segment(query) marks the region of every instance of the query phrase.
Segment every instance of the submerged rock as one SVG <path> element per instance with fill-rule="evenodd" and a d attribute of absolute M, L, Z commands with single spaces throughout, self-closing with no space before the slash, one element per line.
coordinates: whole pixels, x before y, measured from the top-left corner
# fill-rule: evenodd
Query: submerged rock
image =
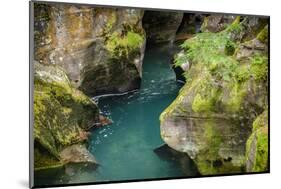
<path fill-rule="evenodd" d="M 142 27 L 142 22 L 143 11 L 136 9 L 93 8 L 79 5 L 53 4 L 35 3 L 35 60 L 41 63 L 50 64 L 57 64 L 64 68 L 72 84 L 89 95 L 96 95 L 108 93 L 120 93 L 139 88 L 141 79 L 142 66 L 145 44 L 145 33 Z"/>
<path fill-rule="evenodd" d="M 102 115 L 100 115 L 99 118 L 100 126 L 104 126 L 112 124 L 114 122 L 112 120 Z"/>
<path fill-rule="evenodd" d="M 158 156 L 160 158 L 166 161 L 173 161 L 180 164 L 180 169 L 181 167 L 182 172 L 188 175 L 192 172 L 192 173 L 196 173 L 199 174 L 197 169 L 192 159 L 185 153 L 177 151 L 170 147 L 166 144 L 164 144 L 154 149 L 154 151 Z"/>
<path fill-rule="evenodd" d="M 77 89 L 71 86 L 71 84 L 63 70 L 63 69 L 56 65 L 45 65 L 35 62 L 34 65 L 34 141 L 35 154 L 34 152 L 35 166 L 35 170 L 46 168 L 48 168 L 65 164 L 59 154 L 65 148 L 74 144 L 83 143 L 88 137 L 83 137 L 82 133 L 89 129 L 99 121 L 99 111 L 96 105 L 92 100 Z"/>
<path fill-rule="evenodd" d="M 143 19 L 143 25 L 147 35 L 147 39 L 148 41 L 153 43 L 168 42 L 174 41 L 176 34 L 177 31 L 182 21 L 183 15 L 183 13 L 177 12 L 154 11 L 145 11 Z"/>
<path fill-rule="evenodd" d="M 194 38 L 189 39 L 182 44 L 183 50 L 184 51 L 175 56 L 175 66 L 180 67 L 182 71 L 184 66 L 188 61 L 190 64 L 184 73 L 186 81 L 178 96 L 174 101 L 160 116 L 161 128 L 161 137 L 170 147 L 178 151 L 187 153 L 193 159 L 197 166 L 199 171 L 202 175 L 229 173 L 240 173 L 246 171 L 246 143 L 253 143 L 250 136 L 252 132 L 252 124 L 256 117 L 264 111 L 267 107 L 268 89 L 267 83 L 268 73 L 268 53 L 266 48 L 250 48 L 252 52 L 241 58 L 245 47 L 250 44 L 254 47 L 266 47 L 257 37 L 241 43 L 246 38 L 237 38 L 232 36 L 241 36 L 250 27 L 243 27 L 247 18 L 243 20 L 237 19 L 223 31 L 216 33 L 209 33 L 211 32 L 197 34 Z M 260 157 L 252 155 L 250 159 L 255 159 Z M 263 132 L 263 137 L 268 138 L 267 133 Z M 242 30 L 233 29 L 234 25 Z M 265 170 L 264 167 L 258 170 Z M 257 33 L 254 29 L 252 32 Z M 266 156 L 266 152 L 262 156 Z"/>

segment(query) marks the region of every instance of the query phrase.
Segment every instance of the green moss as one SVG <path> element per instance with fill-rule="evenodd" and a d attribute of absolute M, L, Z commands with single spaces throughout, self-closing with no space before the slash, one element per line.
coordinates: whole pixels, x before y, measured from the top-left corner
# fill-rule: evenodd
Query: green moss
<path fill-rule="evenodd" d="M 226 28 L 225 32 L 230 33 L 234 33 L 236 34 L 241 32 L 243 28 L 241 24 L 240 23 L 241 17 L 239 16 L 237 16 L 235 20 Z"/>
<path fill-rule="evenodd" d="M 220 146 L 222 142 L 221 135 L 220 137 L 220 132 L 217 131 L 215 126 L 215 122 L 211 120 L 207 120 L 205 124 L 204 135 L 205 140 L 208 145 L 208 151 L 206 154 L 208 160 L 214 161 L 218 159 L 219 154 L 218 154 Z"/>
<path fill-rule="evenodd" d="M 142 36 L 137 33 L 132 32 L 128 32 L 127 37 L 127 44 L 129 48 L 134 49 L 140 47 L 141 43 L 142 45 L 143 40 L 144 40 Z"/>
<path fill-rule="evenodd" d="M 260 128 L 268 125 L 268 110 L 265 110 L 264 112 L 257 117 L 253 123 L 253 131 L 255 131 Z"/>
<path fill-rule="evenodd" d="M 80 133 L 85 129 L 87 129 L 92 126 L 94 122 L 98 119 L 99 112 L 95 104 L 86 96 L 80 91 L 71 86 L 65 74 L 56 66 L 44 66 L 37 63 L 35 66 L 34 93 L 34 138 L 41 147 L 41 153 L 44 154 L 48 153 L 48 156 L 45 161 L 44 158 L 36 164 L 35 168 L 49 167 L 52 163 L 55 166 L 61 163 L 57 163 L 51 159 L 59 159 L 59 155 L 60 150 L 69 145 L 76 143 L 82 142 L 83 139 L 80 137 Z M 46 163 L 46 166 L 42 165 Z"/>
<path fill-rule="evenodd" d="M 257 36 L 257 39 L 263 43 L 268 43 L 268 26 L 267 24 Z"/>
<path fill-rule="evenodd" d="M 225 162 L 219 159 L 214 161 L 210 161 L 205 159 L 206 158 L 198 158 L 195 160 L 197 167 L 197 168 L 201 175 L 213 175 L 226 174 L 243 173 L 244 171 L 244 170 L 243 166 L 235 166 L 230 162 Z M 220 166 L 218 165 L 223 164 Z"/>
<path fill-rule="evenodd" d="M 255 80 L 267 80 L 268 74 L 268 60 L 267 56 L 263 55 L 260 55 L 258 54 L 250 58 L 251 60 L 250 71 L 253 76 Z"/>
<path fill-rule="evenodd" d="M 250 161 L 251 166 L 249 167 L 247 171 L 252 172 L 258 172 L 267 171 L 268 167 L 268 127 L 266 126 L 264 127 L 259 128 L 255 131 L 254 131 L 247 141 L 246 150 L 246 158 L 249 163 Z"/>
<path fill-rule="evenodd" d="M 261 128 L 257 130 L 257 150 L 255 166 L 254 165 L 253 171 L 259 172 L 260 171 L 266 171 L 268 166 L 268 130 L 267 130 L 268 128 L 264 127 L 266 128 Z"/>
<path fill-rule="evenodd" d="M 237 82 L 240 83 L 248 81 L 250 77 L 250 70 L 248 65 L 246 64 L 239 66 L 235 71 L 234 75 Z"/>
<path fill-rule="evenodd" d="M 226 110 L 230 111 L 231 112 L 241 112 L 242 110 L 244 99 L 247 93 L 247 88 L 245 83 L 242 84 L 238 83 L 230 83 L 229 87 L 230 91 L 229 94 L 229 98 L 226 103 Z"/>
<path fill-rule="evenodd" d="M 185 95 L 186 97 L 191 90 L 192 92 L 192 88 L 196 86 L 197 82 L 195 81 L 193 81 L 192 84 L 189 85 L 185 84 L 181 89 L 178 96 L 177 97 L 160 115 L 160 123 L 162 124 L 165 120 L 167 117 L 171 117 L 175 116 L 179 113 L 184 113 L 185 116 L 188 111 L 185 106 L 182 105 Z M 178 111 L 179 109 L 180 111 L 180 112 Z"/>
<path fill-rule="evenodd" d="M 204 98 L 199 94 L 197 94 L 194 99 L 192 105 L 192 107 L 193 111 L 198 112 L 208 112 L 213 110 L 214 108 L 214 100 L 211 98 L 206 99 Z"/>
<path fill-rule="evenodd" d="M 268 168 L 268 111 L 266 108 L 263 113 L 258 116 L 253 123 L 253 126 L 252 133 L 248 139 L 246 145 L 246 150 L 247 170 L 249 172 L 257 172 L 266 171 Z"/>
<path fill-rule="evenodd" d="M 254 171 L 263 171 L 267 170 L 268 162 L 268 133 L 267 128 L 262 128 L 257 130 L 257 152 L 256 163 L 254 167 Z"/>
<path fill-rule="evenodd" d="M 222 145 L 224 145 L 223 138 L 222 140 L 221 133 L 216 128 L 216 121 L 214 120 L 206 120 L 206 121 L 204 125 L 204 138 L 201 142 L 206 144 L 207 145 L 204 151 L 200 152 L 203 154 L 198 155 L 195 160 L 197 167 L 199 171 L 202 175 L 218 174 L 229 173 L 241 173 L 243 168 L 243 166 L 235 166 L 229 161 L 225 160 L 219 155 L 219 151 Z"/>
<path fill-rule="evenodd" d="M 35 141 L 34 154 L 34 166 L 36 171 L 39 170 L 43 169 L 52 168 L 60 167 L 64 165 L 60 160 L 48 153 L 48 152 L 41 149 Z"/>
<path fill-rule="evenodd" d="M 216 86 L 214 82 L 212 82 L 210 77 L 206 75 L 205 77 L 202 76 L 201 80 L 197 85 L 196 90 L 196 94 L 193 100 L 192 105 L 192 109 L 193 111 L 198 113 L 200 112 L 204 112 L 206 113 L 216 111 L 217 108 L 216 105 L 220 100 L 221 90 L 218 86 Z"/>
<path fill-rule="evenodd" d="M 236 45 L 233 41 L 229 40 L 226 42 L 225 49 L 225 54 L 229 56 L 233 55 L 235 51 L 236 47 Z"/>
<path fill-rule="evenodd" d="M 120 34 L 116 32 L 113 33 L 106 43 L 106 47 L 113 55 L 121 57 L 123 55 L 128 56 L 129 52 L 132 51 L 133 51 L 140 47 L 144 40 L 144 37 L 137 33 L 135 33 L 131 31 L 129 31 L 123 36 Z"/>

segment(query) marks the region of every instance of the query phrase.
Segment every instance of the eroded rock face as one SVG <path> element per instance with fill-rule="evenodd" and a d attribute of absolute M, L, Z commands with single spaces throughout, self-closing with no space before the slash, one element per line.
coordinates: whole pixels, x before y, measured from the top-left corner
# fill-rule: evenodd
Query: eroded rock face
<path fill-rule="evenodd" d="M 175 59 L 175 66 L 181 67 L 182 71 L 184 65 L 188 62 L 190 63 L 189 68 L 185 73 L 186 82 L 178 96 L 174 101 L 160 116 L 162 138 L 169 146 L 178 151 L 187 153 L 195 162 L 200 173 L 204 175 L 226 173 L 240 173 L 246 171 L 246 145 L 247 141 L 254 141 L 252 136 L 252 124 L 256 117 L 264 111 L 267 107 L 268 88 L 267 84 L 268 60 L 267 44 L 262 41 L 266 41 L 266 37 L 259 37 L 264 30 L 260 31 L 258 35 L 253 39 L 241 43 L 242 38 L 232 38 L 233 35 L 240 36 L 240 32 L 243 33 L 251 27 L 243 27 L 245 20 L 237 20 L 222 32 L 216 33 L 201 33 L 183 43 L 183 51 L 178 54 Z M 258 154 L 254 148 L 256 142 L 247 142 L 254 145 L 248 145 L 251 153 Z M 257 155 L 252 155 L 247 158 L 256 160 Z M 267 137 L 266 131 L 263 136 Z M 268 154 L 264 153 L 263 157 Z M 239 30 L 236 29 L 241 26 Z"/>
<path fill-rule="evenodd" d="M 144 17 L 143 20 L 143 25 L 147 35 L 147 40 L 154 43 L 165 42 L 174 41 L 176 33 L 181 23 L 183 17 L 183 13 L 176 12 L 154 11 L 145 11 Z"/>
<path fill-rule="evenodd" d="M 95 95 L 107 93 L 125 92 L 134 89 L 139 88 L 140 84 L 142 63 L 145 45 L 145 33 L 142 27 L 142 19 L 143 13 L 141 10 L 133 9 L 94 8 L 75 5 L 58 4 L 48 5 L 35 3 L 35 60 L 41 63 L 50 64 L 57 64 L 64 68 L 72 84 L 79 88 L 89 95 Z"/>
<path fill-rule="evenodd" d="M 34 148 L 35 170 L 59 166 L 68 162 L 62 160 L 59 154 L 65 148 L 75 144 L 81 144 L 87 140 L 87 136 L 86 131 L 98 123 L 99 123 L 99 110 L 94 102 L 82 92 L 72 86 L 64 70 L 57 65 L 45 65 L 35 62 L 34 65 L 34 142 L 35 144 Z M 77 158 L 81 158 L 78 153 Z"/>

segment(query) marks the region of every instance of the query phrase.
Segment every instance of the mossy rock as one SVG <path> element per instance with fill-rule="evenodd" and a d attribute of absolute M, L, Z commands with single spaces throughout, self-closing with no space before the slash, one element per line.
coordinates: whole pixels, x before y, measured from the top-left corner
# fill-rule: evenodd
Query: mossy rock
<path fill-rule="evenodd" d="M 60 65 L 66 73 L 72 85 L 77 88 L 83 90 L 84 93 L 92 96 L 117 92 L 114 87 L 123 89 L 119 91 L 126 92 L 140 87 L 140 80 L 142 73 L 142 62 L 146 40 L 145 33 L 142 27 L 142 22 L 143 10 L 135 9 L 125 9 L 97 8 L 75 5 L 64 5 L 46 4 L 36 1 L 34 10 L 35 14 L 35 60 L 40 63 Z M 99 72 L 95 70 L 101 70 L 101 67 L 110 70 L 105 78 L 103 72 Z M 119 73 L 118 75 L 113 71 L 117 66 Z M 65 35 L 55 35 L 62 32 Z M 111 84 L 114 80 L 119 81 Z M 125 85 L 121 80 L 126 81 Z"/>
<path fill-rule="evenodd" d="M 266 25 L 261 32 L 257 35 L 257 39 L 261 41 L 263 43 L 268 43 L 268 39 L 269 35 L 268 33 L 269 29 L 268 30 L 268 25 Z"/>
<path fill-rule="evenodd" d="M 60 164 L 59 152 L 65 147 L 75 143 L 81 143 L 85 139 L 81 137 L 81 133 L 85 130 L 91 128 L 94 124 L 98 122 L 99 110 L 94 102 L 80 91 L 72 87 L 67 77 L 62 69 L 57 66 L 51 65 L 44 65 L 37 63 L 34 64 L 35 69 L 34 78 L 34 139 L 40 148 L 40 153 L 35 153 L 35 155 L 48 153 L 50 161 L 46 161 L 42 158 L 34 157 L 38 160 L 42 159 L 45 163 L 37 161 L 36 165 L 46 167 L 52 166 L 52 162 L 57 165 L 56 161 Z M 36 167 L 34 168 L 38 169 L 41 167 Z"/>
<path fill-rule="evenodd" d="M 228 40 L 225 46 L 225 54 L 229 56 L 233 55 L 235 51 L 236 47 L 235 43 L 229 40 L 229 42 Z"/>
<path fill-rule="evenodd" d="M 266 109 L 262 114 L 257 117 L 253 124 L 253 131 L 251 135 L 247 141 L 246 152 L 246 160 L 247 172 L 261 172 L 268 171 L 268 153 L 269 149 L 268 142 L 268 112 Z"/>
<path fill-rule="evenodd" d="M 267 81 L 268 77 L 268 59 L 267 55 L 263 55 L 257 54 L 250 58 L 251 60 L 250 71 L 255 80 L 259 81 L 262 80 Z"/>
<path fill-rule="evenodd" d="M 178 67 L 188 62 L 191 64 L 184 74 L 186 78 L 186 83 L 181 89 L 176 99 L 164 110 L 160 116 L 161 130 L 161 135 L 163 139 L 168 145 L 176 150 L 187 153 L 195 162 L 198 167 L 199 172 L 204 175 L 217 174 L 240 173 L 246 171 L 246 159 L 245 154 L 247 141 L 252 132 L 252 124 L 256 117 L 264 111 L 267 106 L 268 88 L 267 84 L 268 72 L 268 55 L 267 48 L 255 39 L 245 42 L 244 41 L 245 32 L 250 28 L 260 30 L 259 26 L 245 26 L 252 18 L 243 18 L 237 17 L 225 30 L 215 33 L 208 32 L 196 34 L 193 38 L 187 40 L 181 45 L 182 51 L 175 58 L 174 66 Z M 236 56 L 242 45 L 244 49 L 249 49 L 249 44 L 254 47 L 245 53 L 246 57 L 241 60 Z M 258 31 L 250 31 L 254 33 Z"/>
<path fill-rule="evenodd" d="M 230 24 L 235 20 L 236 16 L 230 15 L 217 15 L 213 14 L 215 15 L 206 16 L 202 25 L 201 26 L 201 31 L 206 32 L 212 32 L 214 33 L 219 32 L 223 30 Z"/>
<path fill-rule="evenodd" d="M 138 21 L 141 17 L 141 11 L 131 11 L 131 14 L 119 10 L 115 12 L 109 11 L 111 16 L 108 23 L 106 23 L 106 28 L 100 38 L 92 43 L 90 47 L 91 51 L 89 61 L 83 68 L 81 72 L 81 83 L 79 88 L 88 95 L 93 96 L 111 93 L 122 93 L 141 88 L 140 86 L 142 71 L 142 63 L 145 44 L 145 33 Z M 133 20 L 128 20 L 128 16 Z M 102 15 L 105 13 L 99 13 Z"/>
<path fill-rule="evenodd" d="M 38 170 L 54 168 L 61 167 L 65 164 L 59 159 L 60 158 L 54 156 L 47 151 L 39 142 L 35 141 L 34 148 L 34 167 L 36 171 Z"/>
<path fill-rule="evenodd" d="M 120 57 L 124 56 L 128 57 L 130 51 L 135 51 L 139 49 L 142 45 L 144 42 L 144 36 L 134 32 L 130 31 L 126 31 L 124 32 L 128 32 L 122 36 L 118 32 L 114 32 L 109 38 L 106 42 L 106 48 L 116 57 Z"/>

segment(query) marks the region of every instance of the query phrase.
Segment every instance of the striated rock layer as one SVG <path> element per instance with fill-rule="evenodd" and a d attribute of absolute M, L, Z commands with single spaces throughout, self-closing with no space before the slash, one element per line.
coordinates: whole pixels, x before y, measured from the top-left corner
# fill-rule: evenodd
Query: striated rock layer
<path fill-rule="evenodd" d="M 35 3 L 34 11 L 35 17 L 35 60 L 41 63 L 48 64 L 57 64 L 64 68 L 72 84 L 89 95 L 96 95 L 108 93 L 120 93 L 140 88 L 142 63 L 145 45 L 145 33 L 142 27 L 142 22 L 143 11 L 136 9 L 93 8 L 87 6 L 60 4 L 49 4 Z"/>
<path fill-rule="evenodd" d="M 185 41 L 182 45 L 182 52 L 176 55 L 175 60 L 175 66 L 179 67 L 183 70 L 186 83 L 180 91 L 178 96 L 174 101 L 160 116 L 162 138 L 169 146 L 178 151 L 185 152 L 193 159 L 197 166 L 200 173 L 204 175 L 227 173 L 240 173 L 246 171 L 267 171 L 268 167 L 267 160 L 267 148 L 268 128 L 264 122 L 260 128 L 252 128 L 254 120 L 267 109 L 268 103 L 268 34 L 267 19 L 252 17 L 237 18 L 223 31 L 216 33 L 207 32 L 198 34 L 194 37 Z"/>

